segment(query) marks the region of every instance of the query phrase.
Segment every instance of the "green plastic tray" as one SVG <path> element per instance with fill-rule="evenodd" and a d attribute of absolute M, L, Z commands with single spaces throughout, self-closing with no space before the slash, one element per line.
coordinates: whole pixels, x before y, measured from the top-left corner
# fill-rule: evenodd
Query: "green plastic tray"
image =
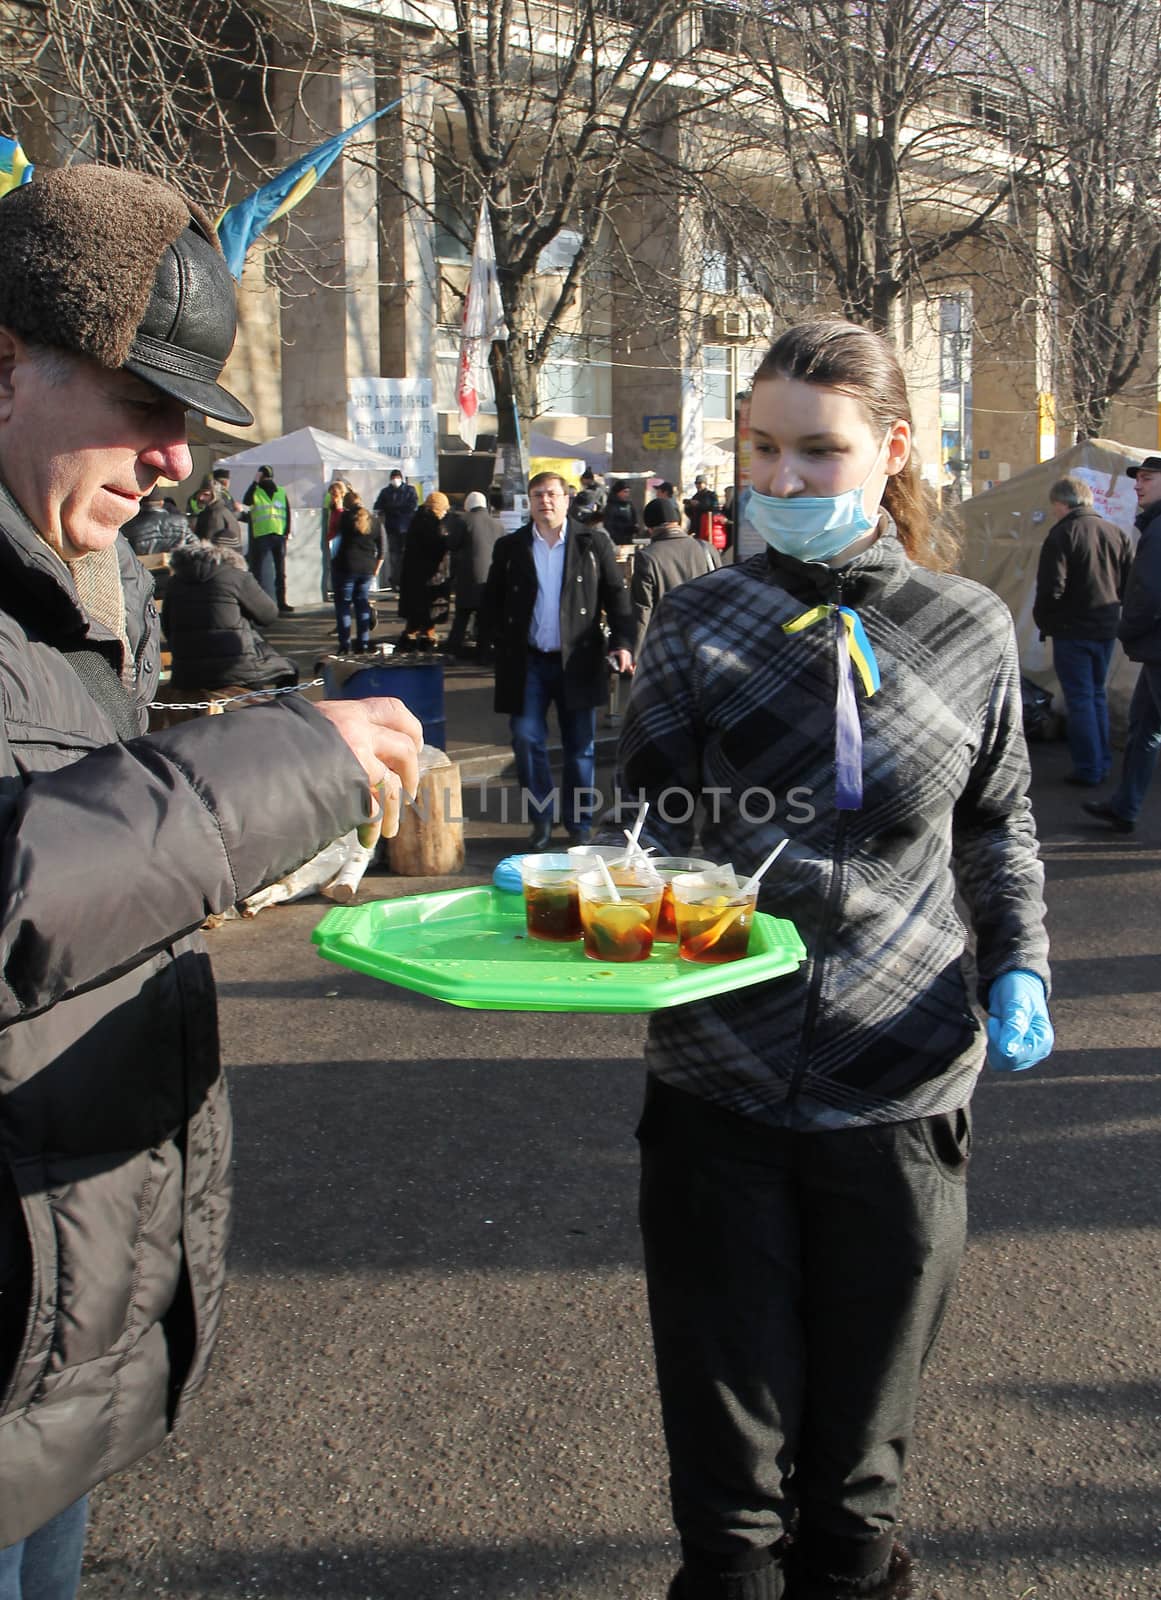
<path fill-rule="evenodd" d="M 760 913 L 755 916 L 747 958 L 719 965 L 697 965 L 679 959 L 676 944 L 657 943 L 648 961 L 630 964 L 602 964 L 585 956 L 582 943 L 554 944 L 527 938 L 522 897 L 487 886 L 461 888 L 331 909 L 313 932 L 313 941 L 326 960 L 462 1007 L 494 1010 L 629 1013 L 661 1009 L 789 974 L 805 959 L 805 949 L 792 922 Z"/>

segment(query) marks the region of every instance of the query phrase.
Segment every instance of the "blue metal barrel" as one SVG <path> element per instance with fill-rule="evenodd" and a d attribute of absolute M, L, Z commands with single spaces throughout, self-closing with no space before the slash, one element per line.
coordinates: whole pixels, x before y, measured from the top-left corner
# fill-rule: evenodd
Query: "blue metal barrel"
<path fill-rule="evenodd" d="M 363 698 L 386 696 L 400 700 L 422 723 L 425 744 L 446 750 L 446 727 L 444 693 L 444 671 L 442 661 L 423 661 L 386 659 L 355 672 L 340 685 L 336 684 L 329 665 L 323 668 L 327 698 Z"/>

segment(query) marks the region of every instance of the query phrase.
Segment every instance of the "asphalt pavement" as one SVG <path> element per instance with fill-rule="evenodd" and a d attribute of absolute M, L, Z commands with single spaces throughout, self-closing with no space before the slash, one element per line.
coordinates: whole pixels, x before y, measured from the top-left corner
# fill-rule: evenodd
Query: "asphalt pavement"
<path fill-rule="evenodd" d="M 223 1333 L 211 1378 L 182 1431 L 149 1459 L 96 1492 L 83 1600 L 130 1594 L 277 1600 L 661 1600 L 674 1562 L 635 1219 L 635 1122 L 642 1092 L 640 1018 L 471 1012 L 407 993 L 318 960 L 309 936 L 327 904 L 314 899 L 227 924 L 210 934 L 236 1115 L 237 1212 Z M 1156 1001 L 1161 949 L 1161 780 L 1136 835 L 1119 837 L 1084 821 L 1061 743 L 1034 746 L 1034 795 L 1047 869 L 1058 1047 L 1050 1063 L 1028 1075 L 984 1077 L 977 1094 L 971 1241 L 957 1296 L 930 1369 L 906 1494 L 906 1536 L 922 1559 L 922 1600 L 1157 1600 L 1161 1593 L 1161 1028 Z M 506 748 L 485 675 L 450 665 L 445 678 L 449 751 L 483 764 L 468 787 L 467 864 L 458 882 L 479 882 L 524 838 L 521 823 L 500 813 Z M 404 880 L 373 867 L 361 898 L 412 893 L 450 881 Z M 301 641 L 304 666 L 317 647 L 323 615 L 285 620 L 281 648 Z"/>

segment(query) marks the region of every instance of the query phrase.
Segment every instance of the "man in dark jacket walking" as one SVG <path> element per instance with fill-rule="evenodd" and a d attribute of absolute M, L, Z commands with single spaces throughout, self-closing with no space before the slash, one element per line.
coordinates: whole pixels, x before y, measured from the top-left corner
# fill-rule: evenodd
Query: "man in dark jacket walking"
<path fill-rule="evenodd" d="M 1040 550 L 1033 616 L 1042 637 L 1052 638 L 1054 666 L 1067 706 L 1067 735 L 1074 769 L 1065 781 L 1084 787 L 1096 787 L 1106 779 L 1112 762 L 1105 688 L 1132 555 L 1130 542 L 1122 530 L 1094 513 L 1092 491 L 1081 478 L 1069 476 L 1054 482 L 1048 498 L 1056 519 Z"/>
<path fill-rule="evenodd" d="M 220 1317 L 229 1215 L 231 1142 L 208 958 L 197 932 L 203 920 L 278 878 L 367 817 L 372 786 L 394 807 L 399 780 L 415 785 L 419 724 L 389 701 L 270 705 L 142 736 L 159 673 L 158 631 L 148 578 L 119 531 L 158 480 L 189 477 L 186 410 L 245 425 L 251 414 L 217 382 L 235 337 L 235 290 L 209 218 L 167 183 L 87 164 L 45 173 L 0 199 L 0 955 L 0 1593 L 72 1600 L 80 1572 L 88 1490 L 159 1443 L 203 1382 Z"/>
<path fill-rule="evenodd" d="M 1128 659 L 1140 663 L 1140 673 L 1131 702 L 1120 784 L 1107 801 L 1085 802 L 1084 811 L 1122 833 L 1133 832 L 1161 752 L 1161 455 L 1150 455 L 1139 465 L 1128 467 L 1128 477 L 1135 479 L 1139 510 L 1136 519 L 1140 539 L 1130 569 L 1118 634 Z"/>
<path fill-rule="evenodd" d="M 374 503 L 374 511 L 381 518 L 387 546 L 388 587 L 398 590 L 406 535 L 418 506 L 417 492 L 411 484 L 405 482 L 400 469 L 390 471 L 388 484 L 381 490 Z"/>
<path fill-rule="evenodd" d="M 532 521 L 496 542 L 485 591 L 484 616 L 495 654 L 495 710 L 508 713 L 518 775 L 533 824 L 532 848 L 546 849 L 552 833 L 555 795 L 547 747 L 548 707 L 555 704 L 563 749 L 562 821 L 575 842 L 585 842 L 589 836 L 595 765 L 596 708 L 605 697 L 607 672 L 603 612 L 612 634 L 608 662 L 620 673 L 632 670 L 632 615 L 613 545 L 601 528 L 568 522 L 568 490 L 559 475 L 542 471 L 529 484 Z"/>
<path fill-rule="evenodd" d="M 639 528 L 638 514 L 631 497 L 629 483 L 620 481 L 613 484 L 608 495 L 604 509 L 603 520 L 605 531 L 613 543 L 621 545 L 633 543 Z"/>
<path fill-rule="evenodd" d="M 639 658 L 649 623 L 654 610 L 664 593 L 680 584 L 718 568 L 720 563 L 716 552 L 710 544 L 692 537 L 683 528 L 677 504 L 673 499 L 657 496 L 646 505 L 643 515 L 644 525 L 651 534 L 650 544 L 635 552 L 630 590 L 636 630 L 634 654 Z"/>
<path fill-rule="evenodd" d="M 485 587 L 495 545 L 505 533 L 504 525 L 489 512 L 485 495 L 473 490 L 465 497 L 463 514 L 459 524 L 448 528 L 448 547 L 451 560 L 451 580 L 455 606 L 454 619 L 444 647 L 454 656 L 464 653 L 467 632 L 472 619 L 476 620 L 477 658 L 484 661 L 490 654 L 489 643 L 481 622 L 481 610 Z"/>

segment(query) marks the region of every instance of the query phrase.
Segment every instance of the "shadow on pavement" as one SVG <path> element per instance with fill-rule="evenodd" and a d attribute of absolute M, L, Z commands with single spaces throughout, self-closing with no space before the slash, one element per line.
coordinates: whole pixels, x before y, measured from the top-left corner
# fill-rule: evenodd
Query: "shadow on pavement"
<path fill-rule="evenodd" d="M 637 1593 L 639 1600 L 655 1600 L 656 1587 L 624 1590 L 618 1582 L 629 1561 L 642 1570 L 664 1566 L 667 1547 L 655 1542 L 579 1541 L 558 1545 L 498 1542 L 490 1544 L 466 1543 L 458 1547 L 437 1544 L 377 1545 L 344 1542 L 341 1548 L 317 1545 L 253 1553 L 218 1551 L 208 1558 L 186 1549 L 178 1561 L 157 1557 L 127 1564 L 123 1558 L 89 1560 L 85 1570 L 91 1577 L 112 1576 L 129 1579 L 135 1590 L 175 1597 L 243 1595 L 282 1599 L 323 1594 L 342 1600 L 494 1600 L 571 1600 L 581 1585 L 594 1594 L 603 1576 L 610 1584 L 599 1591 L 611 1596 Z"/>
<path fill-rule="evenodd" d="M 642 1070 L 638 1060 L 539 1059 L 525 1064 L 434 1059 L 424 1062 L 291 1064 L 231 1070 L 230 1080 L 236 1115 L 237 1202 L 230 1260 L 234 1270 L 301 1269 L 326 1273 L 399 1271 L 588 1269 L 640 1264 L 636 1219 L 637 1152 L 633 1134 L 642 1094 Z M 557 1073 L 567 1085 L 567 1096 L 545 1094 L 546 1080 Z"/>

